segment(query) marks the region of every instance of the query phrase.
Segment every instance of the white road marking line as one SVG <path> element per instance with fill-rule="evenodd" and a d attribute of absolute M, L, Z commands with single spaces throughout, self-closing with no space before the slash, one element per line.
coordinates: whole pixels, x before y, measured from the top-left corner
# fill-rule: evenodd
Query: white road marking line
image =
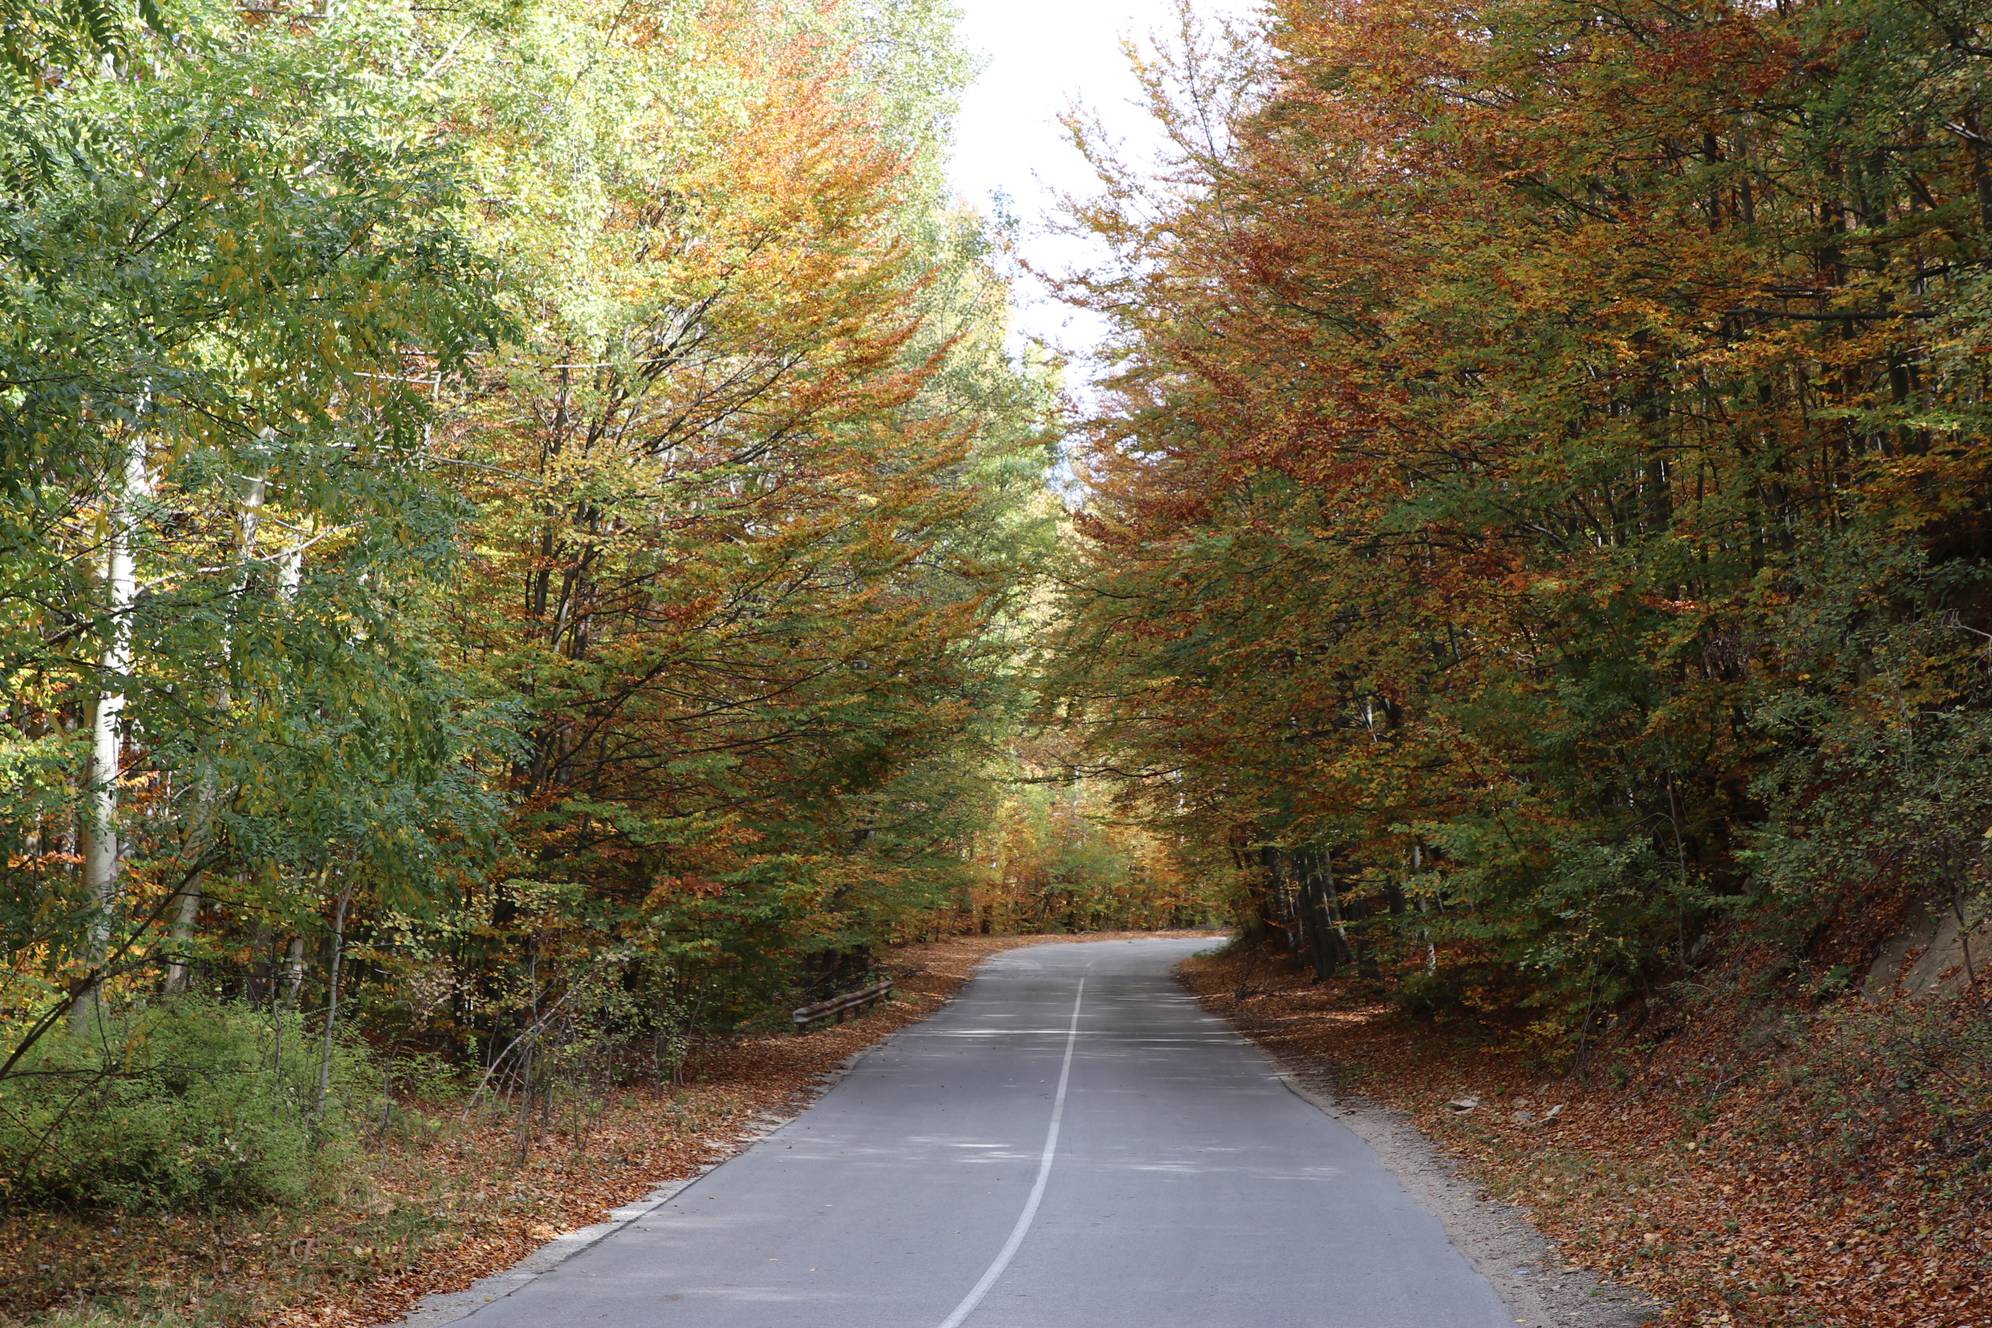
<path fill-rule="evenodd" d="M 958 1328 L 974 1311 L 1014 1258 L 1038 1212 L 1055 1156 L 1076 1042 L 1086 976 L 1083 972 L 1075 996 L 1061 1071 L 1054 1099 L 1054 1104 L 1035 1182 L 1024 1207 L 1001 1251 L 976 1284 L 938 1328 Z"/>

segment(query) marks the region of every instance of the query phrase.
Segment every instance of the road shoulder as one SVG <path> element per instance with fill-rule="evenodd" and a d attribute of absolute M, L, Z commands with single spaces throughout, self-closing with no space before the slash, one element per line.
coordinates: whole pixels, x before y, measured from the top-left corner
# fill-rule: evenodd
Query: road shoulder
<path fill-rule="evenodd" d="M 1206 1009 L 1222 1018 L 1269 1056 L 1289 1089 L 1361 1138 L 1413 1199 L 1439 1219 L 1451 1241 L 1495 1289 L 1523 1328 L 1644 1328 L 1663 1308 L 1633 1289 L 1605 1281 L 1590 1270 L 1569 1262 L 1518 1206 L 1487 1198 L 1451 1158 L 1404 1113 L 1339 1087 L 1334 1063 L 1299 1055 L 1268 1036 L 1278 1025 L 1259 1019 L 1236 1001 L 1214 999 L 1179 968 L 1178 977 Z"/>

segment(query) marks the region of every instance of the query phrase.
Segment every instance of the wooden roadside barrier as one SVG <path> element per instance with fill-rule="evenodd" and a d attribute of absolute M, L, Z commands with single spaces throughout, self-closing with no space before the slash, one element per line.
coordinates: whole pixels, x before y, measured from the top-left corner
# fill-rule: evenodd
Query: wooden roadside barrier
<path fill-rule="evenodd" d="M 893 989 L 892 979 L 886 979 L 875 984 L 850 993 L 800 1007 L 791 1012 L 798 1033 L 806 1031 L 809 1026 L 820 1021 L 833 1018 L 840 1022 L 851 1012 L 863 1009 L 889 996 Z"/>

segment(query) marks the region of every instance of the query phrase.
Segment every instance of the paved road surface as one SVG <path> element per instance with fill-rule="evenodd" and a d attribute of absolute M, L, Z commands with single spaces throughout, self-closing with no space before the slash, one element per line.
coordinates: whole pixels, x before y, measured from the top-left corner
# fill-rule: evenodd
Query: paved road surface
<path fill-rule="evenodd" d="M 994 956 L 955 1002 L 877 1048 L 811 1109 L 651 1213 L 467 1319 L 468 1328 L 1357 1328 L 1509 1328 L 1515 1321 L 1430 1216 L 1405 1194 L 1362 1141 L 1282 1086 L 1264 1055 L 1189 1000 L 1170 978 L 1170 966 L 1205 942 L 1144 941 L 1041 945 Z"/>

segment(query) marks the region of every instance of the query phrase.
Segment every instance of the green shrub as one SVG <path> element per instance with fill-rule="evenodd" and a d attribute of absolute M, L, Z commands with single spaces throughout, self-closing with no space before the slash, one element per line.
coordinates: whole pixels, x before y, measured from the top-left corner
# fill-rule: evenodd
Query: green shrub
<path fill-rule="evenodd" d="M 183 1209 L 300 1201 L 314 1189 L 318 1176 L 338 1173 L 331 1156 L 351 1147 L 355 1126 L 379 1102 L 379 1079 L 362 1047 L 335 1045 L 330 1095 L 314 1119 L 320 1045 L 295 1013 L 275 1014 L 235 1003 L 185 997 L 109 1016 L 86 1036 L 61 1032 L 44 1038 L 0 1088 L 0 1193 L 17 1202 L 138 1209 Z"/>

